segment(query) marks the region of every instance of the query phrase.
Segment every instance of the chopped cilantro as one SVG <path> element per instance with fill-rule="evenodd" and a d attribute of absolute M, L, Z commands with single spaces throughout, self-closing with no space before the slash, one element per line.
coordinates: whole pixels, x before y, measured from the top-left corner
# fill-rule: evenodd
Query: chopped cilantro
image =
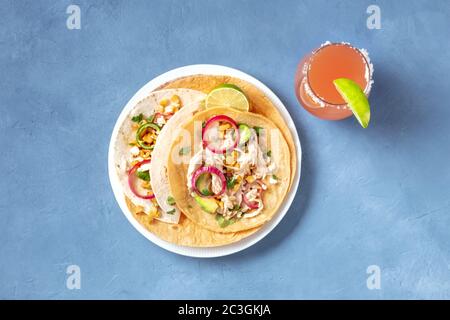
<path fill-rule="evenodd" d="M 175 199 L 171 196 L 168 196 L 167 200 L 167 204 L 172 205 L 176 204 L 175 203 Z"/>
<path fill-rule="evenodd" d="M 176 210 L 174 209 L 171 210 L 166 212 L 168 214 L 173 215 L 174 214 Z"/>
<path fill-rule="evenodd" d="M 241 209 L 240 205 L 236 204 L 236 206 L 235 204 L 232 210 L 235 211 L 239 211 Z"/>
<path fill-rule="evenodd" d="M 229 178 L 228 176 L 227 178 L 227 189 L 229 190 L 233 189 L 233 188 L 237 182 L 237 180 L 233 177 Z"/>
<path fill-rule="evenodd" d="M 189 153 L 190 151 L 190 147 L 188 146 L 186 147 L 184 147 L 180 148 L 179 153 L 180 157 L 182 155 L 185 155 Z"/>
<path fill-rule="evenodd" d="M 235 223 L 236 220 L 234 218 L 230 219 L 227 219 L 222 216 L 223 215 L 217 214 L 216 216 L 216 220 L 221 228 L 224 228 L 234 223 Z"/>
<path fill-rule="evenodd" d="M 131 120 L 134 122 L 140 123 L 138 122 L 142 121 L 143 117 L 143 115 L 141 112 L 139 115 L 135 116 L 133 116 Z"/>
<path fill-rule="evenodd" d="M 149 172 L 147 171 L 137 171 L 136 174 L 138 178 L 143 180 L 146 181 L 150 181 L 150 179 Z"/>
<path fill-rule="evenodd" d="M 256 126 L 252 128 L 256 131 L 256 133 L 258 136 L 262 133 L 260 132 L 264 129 L 261 127 Z"/>
<path fill-rule="evenodd" d="M 205 188 L 206 189 L 202 189 L 201 192 L 201 194 L 205 196 L 211 196 L 215 194 L 209 190 Z"/>
<path fill-rule="evenodd" d="M 270 149 L 269 151 L 266 152 L 268 153 L 266 153 L 268 157 L 271 157 L 272 153 Z"/>

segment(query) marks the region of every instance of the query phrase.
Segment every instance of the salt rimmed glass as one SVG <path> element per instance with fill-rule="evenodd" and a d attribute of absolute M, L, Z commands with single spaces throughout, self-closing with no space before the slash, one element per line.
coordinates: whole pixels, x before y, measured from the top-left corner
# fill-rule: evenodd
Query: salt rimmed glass
<path fill-rule="evenodd" d="M 332 84 L 332 80 L 342 77 L 350 78 L 355 81 L 362 87 L 365 94 L 369 96 L 371 90 L 373 73 L 373 68 L 366 50 L 354 47 L 347 43 L 333 43 L 327 42 L 322 45 L 306 56 L 301 60 L 298 66 L 295 78 L 295 92 L 299 101 L 306 110 L 312 114 L 322 119 L 333 120 L 340 120 L 351 116 L 352 112 L 344 101 L 340 101 L 336 100 L 337 91 Z M 314 67 L 314 75 L 310 70 Z M 319 67 L 324 70 L 317 71 Z"/>

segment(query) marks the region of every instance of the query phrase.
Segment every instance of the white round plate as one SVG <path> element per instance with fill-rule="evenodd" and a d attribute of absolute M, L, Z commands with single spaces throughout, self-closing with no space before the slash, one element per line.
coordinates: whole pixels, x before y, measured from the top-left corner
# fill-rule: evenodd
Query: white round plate
<path fill-rule="evenodd" d="M 241 71 L 228 67 L 216 65 L 199 64 L 201 65 L 191 65 L 174 69 L 156 77 L 144 86 L 131 98 L 122 111 L 114 127 L 109 146 L 108 163 L 108 167 L 110 182 L 116 199 L 124 214 L 132 225 L 144 236 L 149 240 L 159 246 L 169 251 L 186 256 L 207 258 L 205 257 L 218 257 L 232 254 L 245 249 L 253 245 L 262 239 L 274 229 L 286 214 L 296 194 L 300 180 L 302 152 L 299 137 L 293 121 L 286 108 L 277 96 L 266 86 L 261 82 L 253 77 Z M 114 145 L 117 138 L 120 125 L 125 119 L 126 116 L 139 101 L 145 98 L 148 93 L 156 89 L 166 83 L 181 77 L 189 76 L 198 74 L 215 75 L 224 75 L 239 78 L 252 84 L 262 91 L 272 102 L 280 112 L 292 134 L 297 152 L 298 164 L 292 187 L 285 200 L 272 220 L 263 225 L 260 230 L 249 236 L 235 243 L 217 247 L 203 248 L 186 247 L 167 242 L 157 237 L 142 226 L 133 216 L 126 204 L 119 180 L 115 172 L 114 163 Z"/>

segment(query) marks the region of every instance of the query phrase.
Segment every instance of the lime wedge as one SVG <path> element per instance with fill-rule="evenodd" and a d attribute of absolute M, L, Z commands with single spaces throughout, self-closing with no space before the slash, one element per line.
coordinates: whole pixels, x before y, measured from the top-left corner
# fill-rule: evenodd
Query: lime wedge
<path fill-rule="evenodd" d="M 205 103 L 206 108 L 221 107 L 228 107 L 236 109 L 242 111 L 249 111 L 249 102 L 247 98 L 241 89 L 235 85 L 231 84 L 221 84 L 210 92 L 207 97 Z"/>
<path fill-rule="evenodd" d="M 351 80 L 346 78 L 340 78 L 333 81 L 334 85 L 340 94 L 346 102 L 356 118 L 363 128 L 367 128 L 370 120 L 370 106 L 367 98 L 363 91 L 358 84 Z"/>

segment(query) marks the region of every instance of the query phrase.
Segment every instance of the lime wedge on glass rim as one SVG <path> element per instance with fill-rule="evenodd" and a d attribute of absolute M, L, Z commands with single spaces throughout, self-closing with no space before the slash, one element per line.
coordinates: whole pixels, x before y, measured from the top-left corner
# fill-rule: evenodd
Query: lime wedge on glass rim
<path fill-rule="evenodd" d="M 247 98 L 243 92 L 238 86 L 231 84 L 221 84 L 215 88 L 210 92 L 206 98 L 205 103 L 206 108 L 221 107 L 228 107 L 236 109 L 242 111 L 249 111 L 249 102 Z"/>
<path fill-rule="evenodd" d="M 367 98 L 365 94 L 358 84 L 350 79 L 344 78 L 340 78 L 333 81 L 336 88 L 345 101 L 346 102 L 356 118 L 363 128 L 367 128 L 370 120 L 370 106 Z"/>

